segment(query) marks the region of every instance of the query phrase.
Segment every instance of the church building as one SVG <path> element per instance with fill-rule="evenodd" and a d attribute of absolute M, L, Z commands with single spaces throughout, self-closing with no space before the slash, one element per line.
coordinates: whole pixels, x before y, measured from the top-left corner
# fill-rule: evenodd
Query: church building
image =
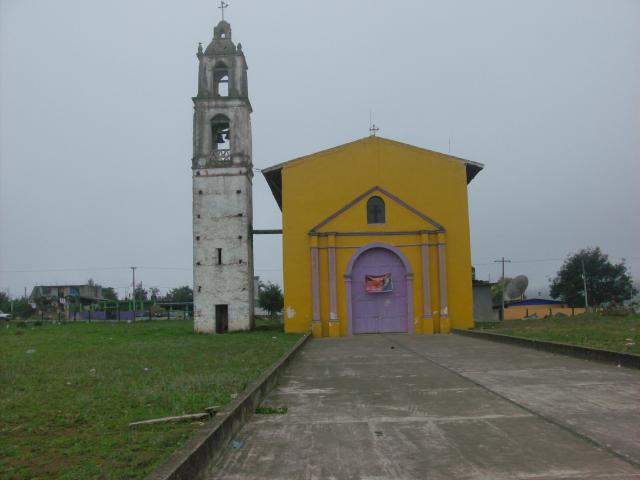
<path fill-rule="evenodd" d="M 316 336 L 342 336 L 365 333 L 404 332 L 411 334 L 446 333 L 452 328 L 473 327 L 472 281 L 467 196 L 467 185 L 482 168 L 481 164 L 373 135 L 366 138 L 267 168 L 262 172 L 282 212 L 284 292 L 285 299 L 284 318 L 286 332 L 312 332 Z M 253 234 L 252 192 L 253 174 L 250 115 L 252 110 L 248 95 L 247 65 L 241 45 L 232 43 L 230 23 L 223 20 L 215 27 L 213 38 L 207 48 L 198 47 L 198 92 L 194 102 L 192 175 L 193 183 L 194 330 L 206 334 L 253 328 Z"/>
<path fill-rule="evenodd" d="M 469 328 L 473 326 L 473 304 L 467 193 L 467 185 L 484 166 L 478 163 L 371 135 L 357 141 L 296 159 L 265 169 L 263 173 L 282 212 L 285 310 L 285 331 L 290 332 L 312 331 L 315 336 L 342 336 L 364 333 L 403 332 L 413 334 L 446 333 L 452 328 Z"/>

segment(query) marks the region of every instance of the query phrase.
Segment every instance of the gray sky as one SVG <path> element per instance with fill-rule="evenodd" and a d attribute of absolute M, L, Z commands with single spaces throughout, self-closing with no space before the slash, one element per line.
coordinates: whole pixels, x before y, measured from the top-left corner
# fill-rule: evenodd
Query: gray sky
<path fill-rule="evenodd" d="M 625 256 L 635 278 L 640 278 L 640 157 L 640 3 L 636 0 L 429 1 L 301 0 L 262 1 L 232 0 L 226 15 L 233 28 L 233 40 L 241 42 L 248 61 L 255 166 L 261 168 L 368 135 L 369 110 L 384 137 L 447 153 L 451 140 L 451 153 L 487 165 L 469 187 L 472 257 L 481 278 L 498 279 L 500 267 L 491 262 L 502 255 L 513 260 L 506 273 L 530 276 L 530 297 L 544 289 L 568 253 L 596 244 L 616 260 Z M 209 43 L 220 14 L 215 1 L 98 0 L 0 0 L 0 288 L 18 294 L 36 284 L 95 281 L 118 288 L 121 296 L 131 281 L 130 265 L 140 266 L 136 276 L 147 286 L 169 287 L 191 284 L 191 174 L 192 98 L 197 88 L 197 42 Z M 267 280 L 281 281 L 281 243 L 278 237 L 256 238 L 256 274 Z M 279 228 L 281 215 L 260 173 L 254 180 L 255 228 Z"/>

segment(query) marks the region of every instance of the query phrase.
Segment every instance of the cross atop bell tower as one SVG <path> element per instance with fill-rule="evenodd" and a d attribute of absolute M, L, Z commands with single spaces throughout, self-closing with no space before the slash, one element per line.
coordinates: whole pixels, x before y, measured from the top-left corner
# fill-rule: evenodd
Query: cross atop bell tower
<path fill-rule="evenodd" d="M 221 0 L 220 5 L 218 8 L 221 10 L 221 18 L 224 22 L 224 9 L 230 6 L 222 0 Z"/>
<path fill-rule="evenodd" d="M 200 43 L 197 52 L 199 63 L 197 96 L 193 98 L 194 106 L 192 171 L 193 175 L 193 209 L 194 329 L 199 332 L 219 333 L 252 328 L 253 322 L 252 175 L 252 149 L 250 116 L 252 109 L 248 95 L 247 66 L 242 47 L 233 43 L 230 24 L 223 19 L 215 26 L 212 40 L 204 51 Z M 220 7 L 223 14 L 227 4 L 222 1 Z"/>

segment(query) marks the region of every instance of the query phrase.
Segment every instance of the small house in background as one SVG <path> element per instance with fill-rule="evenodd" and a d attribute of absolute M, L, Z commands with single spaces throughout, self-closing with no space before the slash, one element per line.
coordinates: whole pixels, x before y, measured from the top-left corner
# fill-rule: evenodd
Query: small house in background
<path fill-rule="evenodd" d="M 50 308 L 62 310 L 67 304 L 84 305 L 92 305 L 103 299 L 102 290 L 102 286 L 85 284 L 86 285 L 43 285 L 34 287 L 29 298 L 30 302 L 36 304 L 41 308 L 44 304 Z"/>
<path fill-rule="evenodd" d="M 568 316 L 581 314 L 585 312 L 585 308 L 578 308 L 566 307 L 562 302 L 549 299 L 534 298 L 517 301 L 512 301 L 505 305 L 505 312 L 504 316 L 505 320 L 509 320 L 520 319 L 526 317 L 536 316 L 541 318 L 546 316 L 555 315 L 561 313 Z"/>
<path fill-rule="evenodd" d="M 499 317 L 498 313 L 493 309 L 492 300 L 492 287 L 494 283 L 488 281 L 478 280 L 474 276 L 472 280 L 473 302 L 474 322 L 488 322 L 497 321 Z"/>

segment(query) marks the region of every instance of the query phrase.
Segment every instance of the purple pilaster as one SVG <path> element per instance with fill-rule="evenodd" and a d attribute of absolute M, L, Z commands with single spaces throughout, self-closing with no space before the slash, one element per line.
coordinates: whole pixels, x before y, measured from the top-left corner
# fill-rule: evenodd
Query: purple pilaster
<path fill-rule="evenodd" d="M 440 303 L 441 317 L 448 317 L 447 297 L 446 284 L 445 254 L 444 243 L 439 243 L 438 247 L 439 249 L 439 260 L 440 294 Z"/>
<path fill-rule="evenodd" d="M 318 253 L 318 247 L 311 247 L 311 258 L 312 278 L 313 314 L 312 318 L 313 322 L 320 322 L 320 310 L 319 287 L 319 276 Z"/>
<path fill-rule="evenodd" d="M 431 313 L 430 297 L 429 286 L 429 248 L 427 244 L 423 243 L 421 246 L 422 268 L 422 288 L 423 300 L 423 319 L 431 318 L 432 314 Z"/>
<path fill-rule="evenodd" d="M 330 312 L 329 321 L 338 321 L 337 308 L 336 283 L 336 275 L 335 252 L 335 246 L 331 246 L 328 250 L 329 268 L 329 278 L 330 300 Z"/>
<path fill-rule="evenodd" d="M 413 276 L 410 272 L 405 275 L 406 287 L 407 313 L 407 321 L 408 333 L 412 336 L 414 332 L 413 315 Z"/>
<path fill-rule="evenodd" d="M 345 275 L 345 284 L 347 303 L 347 309 L 348 335 L 352 335 L 352 328 L 353 310 L 351 298 L 352 298 L 352 279 L 350 275 L 349 276 Z"/>

